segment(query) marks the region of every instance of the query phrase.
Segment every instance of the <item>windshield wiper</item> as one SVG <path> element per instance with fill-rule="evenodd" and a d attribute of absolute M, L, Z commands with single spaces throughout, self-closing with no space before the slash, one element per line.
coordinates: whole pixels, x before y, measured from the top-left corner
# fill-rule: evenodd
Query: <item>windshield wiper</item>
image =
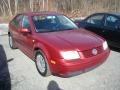
<path fill-rule="evenodd" d="M 65 30 L 73 30 L 77 28 L 65 28 L 67 29 L 62 29 Z"/>
<path fill-rule="evenodd" d="M 35 30 L 39 33 L 50 32 L 55 32 L 57 30 L 47 29 L 37 29 L 39 30 Z"/>

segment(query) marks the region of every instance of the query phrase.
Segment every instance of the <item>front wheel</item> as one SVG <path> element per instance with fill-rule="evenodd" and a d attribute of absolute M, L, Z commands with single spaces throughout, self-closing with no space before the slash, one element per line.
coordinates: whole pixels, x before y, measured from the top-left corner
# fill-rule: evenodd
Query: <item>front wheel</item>
<path fill-rule="evenodd" d="M 51 75 L 48 63 L 47 64 L 47 60 L 45 56 L 42 51 L 38 50 L 36 53 L 35 60 L 36 58 L 35 62 L 36 60 L 36 66 L 39 73 L 43 76 L 50 76 Z"/>
<path fill-rule="evenodd" d="M 16 48 L 15 43 L 11 35 L 9 35 L 9 45 L 11 49 L 16 49 L 17 47 Z"/>

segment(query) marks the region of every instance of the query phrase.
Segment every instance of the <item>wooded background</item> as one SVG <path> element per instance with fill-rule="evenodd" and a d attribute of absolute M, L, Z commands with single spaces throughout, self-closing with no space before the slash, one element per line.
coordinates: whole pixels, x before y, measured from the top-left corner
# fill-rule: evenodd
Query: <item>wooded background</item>
<path fill-rule="evenodd" d="M 0 17 L 3 17 L 8 18 L 12 17 L 18 13 L 22 12 L 37 11 L 60 11 L 66 14 L 70 17 L 73 17 L 86 16 L 92 13 L 99 12 L 109 12 L 107 11 L 115 12 L 119 12 L 120 10 L 120 0 L 0 0 Z"/>

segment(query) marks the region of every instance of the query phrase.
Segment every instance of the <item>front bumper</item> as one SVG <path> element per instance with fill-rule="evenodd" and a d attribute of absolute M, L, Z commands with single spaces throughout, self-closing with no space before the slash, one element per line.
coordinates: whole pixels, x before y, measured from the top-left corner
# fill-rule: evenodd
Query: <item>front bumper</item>
<path fill-rule="evenodd" d="M 82 73 L 87 70 L 87 71 L 92 69 L 93 68 L 97 67 L 98 66 L 106 60 L 109 55 L 110 51 L 108 48 L 106 51 L 102 52 L 102 53 L 92 57 L 88 58 L 81 59 L 77 60 L 69 60 L 71 61 L 63 60 L 64 59 L 57 60 L 57 63 L 56 64 L 52 66 L 52 70 L 53 74 L 63 76 L 71 76 Z"/>

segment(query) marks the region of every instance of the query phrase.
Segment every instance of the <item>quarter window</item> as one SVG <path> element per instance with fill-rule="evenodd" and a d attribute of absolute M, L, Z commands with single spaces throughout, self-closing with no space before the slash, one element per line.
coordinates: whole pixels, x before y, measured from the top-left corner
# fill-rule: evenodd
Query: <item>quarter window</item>
<path fill-rule="evenodd" d="M 11 24 L 16 26 L 17 28 L 19 26 L 20 22 L 21 18 L 22 20 L 22 15 L 19 15 L 15 17 L 11 23 Z"/>

